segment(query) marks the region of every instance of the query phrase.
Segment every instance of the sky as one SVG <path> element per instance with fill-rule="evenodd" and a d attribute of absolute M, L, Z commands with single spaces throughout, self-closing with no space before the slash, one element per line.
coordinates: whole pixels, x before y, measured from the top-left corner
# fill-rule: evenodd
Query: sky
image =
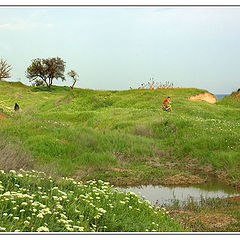
<path fill-rule="evenodd" d="M 164 83 L 167 81 L 173 83 L 175 87 L 198 88 L 207 90 L 215 94 L 228 94 L 240 88 L 240 67 L 239 63 L 240 53 L 240 7 L 234 7 L 17 7 L 0 7 L 0 57 L 12 65 L 11 78 L 7 81 L 20 81 L 27 85 L 31 84 L 27 78 L 25 72 L 33 59 L 38 58 L 61 57 L 66 63 L 65 74 L 72 69 L 78 73 L 79 79 L 75 87 L 105 90 L 122 90 L 139 87 L 143 83 L 147 83 L 152 76 L 156 82 Z M 66 81 L 54 80 L 53 85 L 69 86 L 73 82 L 69 76 Z"/>

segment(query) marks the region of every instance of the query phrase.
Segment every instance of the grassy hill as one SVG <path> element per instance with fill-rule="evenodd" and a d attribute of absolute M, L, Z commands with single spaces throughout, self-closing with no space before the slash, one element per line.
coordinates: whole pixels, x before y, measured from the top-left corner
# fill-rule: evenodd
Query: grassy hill
<path fill-rule="evenodd" d="M 57 181 L 40 172 L 20 170 L 17 174 L 13 169 L 8 174 L 1 170 L 0 173 L 0 196 L 1 200 L 0 211 L 0 232 L 172 232 L 185 231 L 180 225 L 169 216 L 165 208 L 154 207 L 147 201 L 133 193 L 126 193 L 114 190 L 109 184 L 100 180 L 99 181 L 91 180 L 85 183 L 75 181 L 69 178 L 64 178 Z"/>
<path fill-rule="evenodd" d="M 0 118 L 0 151 L 1 157 L 0 168 L 6 170 L 23 168 L 40 170 L 55 176 L 70 176 L 84 181 L 92 179 L 98 179 L 105 180 L 117 185 L 152 184 L 169 184 L 182 183 L 181 178 L 185 184 L 197 183 L 213 177 L 240 187 L 240 109 L 238 100 L 231 95 L 231 101 L 225 98 L 215 104 L 211 104 L 201 101 L 197 102 L 189 101 L 188 97 L 206 91 L 200 89 L 182 88 L 154 90 L 101 91 L 86 89 L 76 89 L 72 90 L 68 87 L 60 87 L 54 86 L 52 92 L 48 92 L 47 88 L 28 87 L 20 83 L 0 82 L 0 107 L 5 115 Z M 173 114 L 159 110 L 163 99 L 170 95 L 174 110 Z M 12 110 L 16 101 L 20 106 L 20 111 L 16 113 Z"/>

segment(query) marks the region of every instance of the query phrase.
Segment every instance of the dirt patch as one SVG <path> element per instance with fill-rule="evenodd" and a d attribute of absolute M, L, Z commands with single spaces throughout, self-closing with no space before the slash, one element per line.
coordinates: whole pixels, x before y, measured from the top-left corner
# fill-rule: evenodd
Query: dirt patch
<path fill-rule="evenodd" d="M 164 168 L 174 168 L 178 166 L 178 163 L 167 162 L 165 163 L 160 162 L 156 161 L 150 161 L 150 165 L 152 166 Z"/>
<path fill-rule="evenodd" d="M 227 184 L 231 185 L 231 181 L 229 177 L 227 172 L 225 171 L 220 170 L 216 170 L 215 172 L 215 176 L 221 181 L 226 183 Z"/>
<path fill-rule="evenodd" d="M 201 93 L 194 96 L 189 97 L 188 99 L 194 101 L 205 101 L 209 103 L 215 103 L 217 102 L 217 98 L 211 94 L 206 92 L 202 93 Z"/>
<path fill-rule="evenodd" d="M 69 141 L 63 138 L 62 138 L 58 140 L 62 143 L 67 143 Z"/>
<path fill-rule="evenodd" d="M 136 126 L 134 133 L 135 135 L 142 136 L 150 137 L 154 137 L 154 133 L 153 130 L 143 125 L 140 125 Z"/>
<path fill-rule="evenodd" d="M 70 102 L 71 100 L 71 99 L 68 95 L 67 97 L 59 99 L 55 102 L 55 106 L 58 106 L 60 104 L 65 104 Z"/>
<path fill-rule="evenodd" d="M 132 170 L 128 169 L 126 169 L 114 167 L 115 168 L 111 168 L 110 171 L 121 172 L 132 172 Z"/>
<path fill-rule="evenodd" d="M 3 112 L 0 112 L 0 120 L 2 118 L 6 118 L 6 117 Z"/>
<path fill-rule="evenodd" d="M 164 184 L 169 185 L 185 185 L 200 184 L 206 182 L 206 179 L 203 179 L 199 177 L 194 175 L 186 176 L 182 174 L 179 174 L 172 176 L 164 180 Z"/>
<path fill-rule="evenodd" d="M 73 178 L 78 180 L 82 180 L 80 179 L 86 175 L 86 171 L 82 170 L 83 169 L 78 169 L 76 172 L 75 176 Z"/>
<path fill-rule="evenodd" d="M 62 99 L 58 99 L 55 103 L 55 106 L 58 106 L 62 101 Z"/>
<path fill-rule="evenodd" d="M 210 214 L 206 214 L 192 217 L 189 218 L 189 222 L 194 222 L 199 221 L 203 223 L 208 225 L 209 227 L 214 228 L 222 228 L 230 224 L 237 223 L 237 220 L 228 215 L 220 213 L 208 213 Z"/>
<path fill-rule="evenodd" d="M 137 186 L 141 185 L 145 185 L 145 183 L 143 181 L 136 178 L 132 176 L 125 178 L 127 177 L 118 176 L 113 179 L 109 180 L 110 184 L 115 186 L 122 187 Z"/>
<path fill-rule="evenodd" d="M 220 230 L 224 230 L 225 231 L 227 226 L 229 226 L 229 224 L 236 224 L 238 221 L 230 215 L 225 214 L 221 213 L 197 213 L 192 211 L 176 210 L 169 210 L 169 214 L 174 218 L 179 221 L 184 228 L 188 229 L 190 228 L 193 232 L 197 232 L 208 231 L 215 232 Z"/>
<path fill-rule="evenodd" d="M 233 196 L 231 197 L 230 197 L 222 199 L 222 201 L 227 202 L 225 201 L 231 200 L 240 204 L 240 196 Z"/>

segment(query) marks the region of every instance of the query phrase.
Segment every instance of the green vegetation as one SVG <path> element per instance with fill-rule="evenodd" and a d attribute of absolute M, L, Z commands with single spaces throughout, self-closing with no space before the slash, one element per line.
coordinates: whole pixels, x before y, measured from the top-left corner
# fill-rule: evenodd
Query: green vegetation
<path fill-rule="evenodd" d="M 72 177 L 85 181 L 92 179 L 100 179 L 118 185 L 151 184 L 161 184 L 168 183 L 171 176 L 182 174 L 187 178 L 196 175 L 200 178 L 216 177 L 223 181 L 238 186 L 240 182 L 240 121 L 238 99 L 231 95 L 231 105 L 226 97 L 215 104 L 210 104 L 202 101 L 194 102 L 187 99 L 206 90 L 177 88 L 150 90 L 144 89 L 120 91 L 98 91 L 86 89 L 76 89 L 72 90 L 68 87 L 62 87 L 52 86 L 52 92 L 49 92 L 47 87 L 29 87 L 20 83 L 0 82 L 0 106 L 3 110 L 5 117 L 0 118 L 0 134 L 9 147 L 9 154 L 6 148 L 4 153 L 9 164 L 12 160 L 11 153 L 15 151 L 14 144 L 21 148 L 21 153 L 29 157 L 22 166 L 18 166 L 16 170 L 20 168 L 39 170 L 51 175 Z M 162 100 L 167 96 L 171 96 L 174 110 L 171 114 L 160 110 Z M 20 112 L 11 111 L 16 101 L 20 106 Z M 0 147 L 0 153 L 4 152 Z"/>
<path fill-rule="evenodd" d="M 126 193 L 115 190 L 107 182 L 92 180 L 84 184 L 65 177 L 57 182 L 50 177 L 46 177 L 44 173 L 32 171 L 25 171 L 21 170 L 17 173 L 12 169 L 8 174 L 1 170 L 0 175 L 0 232 L 147 232 L 173 232 L 184 231 L 179 224 L 169 217 L 164 208 L 154 207 L 148 202 L 133 193 Z"/>

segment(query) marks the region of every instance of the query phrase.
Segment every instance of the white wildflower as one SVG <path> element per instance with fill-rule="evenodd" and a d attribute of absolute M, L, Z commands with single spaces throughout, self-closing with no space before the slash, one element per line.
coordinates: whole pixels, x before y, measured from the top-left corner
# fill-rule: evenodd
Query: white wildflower
<path fill-rule="evenodd" d="M 49 228 L 45 227 L 46 226 L 42 226 L 38 228 L 37 231 L 38 232 L 49 232 Z"/>
<path fill-rule="evenodd" d="M 36 216 L 39 218 L 43 218 L 43 215 L 44 214 L 40 213 Z"/>
<path fill-rule="evenodd" d="M 83 232 L 84 231 L 84 227 L 77 226 L 73 226 L 73 229 L 75 229 L 81 232 Z"/>

